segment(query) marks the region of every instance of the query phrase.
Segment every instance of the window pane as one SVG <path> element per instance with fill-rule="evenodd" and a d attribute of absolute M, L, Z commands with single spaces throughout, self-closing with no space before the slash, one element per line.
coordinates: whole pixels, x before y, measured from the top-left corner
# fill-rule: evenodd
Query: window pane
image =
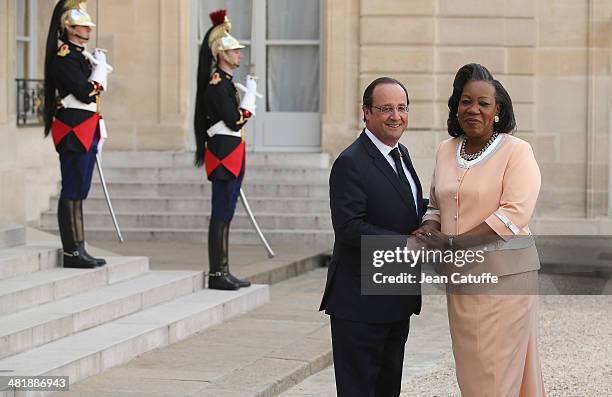
<path fill-rule="evenodd" d="M 319 40 L 319 8 L 320 0 L 268 0 L 267 7 L 267 38 L 270 40 Z"/>
<path fill-rule="evenodd" d="M 267 52 L 267 63 L 268 67 L 267 74 L 267 110 L 274 112 L 319 112 L 319 46 L 269 46 Z"/>
<path fill-rule="evenodd" d="M 232 26 L 230 34 L 238 39 L 246 40 L 250 40 L 251 36 L 252 0 L 200 0 L 200 37 L 203 38 L 207 31 L 211 26 L 211 22 L 209 16 L 210 12 L 220 9 L 226 9 L 228 13 L 228 17 Z"/>

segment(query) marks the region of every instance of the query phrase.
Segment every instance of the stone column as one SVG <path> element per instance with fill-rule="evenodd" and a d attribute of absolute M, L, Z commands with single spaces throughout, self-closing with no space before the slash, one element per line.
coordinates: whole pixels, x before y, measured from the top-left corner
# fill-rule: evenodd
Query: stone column
<path fill-rule="evenodd" d="M 325 62 L 324 67 L 324 77 L 322 87 L 322 150 L 335 156 L 351 142 L 355 139 L 359 130 L 359 111 L 360 97 L 358 76 L 359 70 L 359 0 L 335 0 L 323 2 L 325 21 L 322 44 L 322 52 Z"/>
<path fill-rule="evenodd" d="M 612 16 L 611 18 L 612 6 L 611 1 L 588 0 L 588 75 L 587 114 L 587 171 L 586 208 L 587 218 L 593 218 L 608 215 L 610 210 L 609 203 L 610 185 L 610 138 L 611 134 L 610 117 L 611 60 L 610 55 Z"/>

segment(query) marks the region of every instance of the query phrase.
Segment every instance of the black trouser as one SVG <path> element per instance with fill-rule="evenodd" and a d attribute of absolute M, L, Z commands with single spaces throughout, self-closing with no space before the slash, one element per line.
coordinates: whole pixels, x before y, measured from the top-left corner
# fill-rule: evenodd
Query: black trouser
<path fill-rule="evenodd" d="M 336 381 L 337 397 L 394 397 L 399 396 L 401 387 L 402 369 L 404 356 L 404 347 L 409 333 L 409 319 L 401 322 L 379 324 L 350 321 L 331 316 L 331 326 L 334 366 Z"/>

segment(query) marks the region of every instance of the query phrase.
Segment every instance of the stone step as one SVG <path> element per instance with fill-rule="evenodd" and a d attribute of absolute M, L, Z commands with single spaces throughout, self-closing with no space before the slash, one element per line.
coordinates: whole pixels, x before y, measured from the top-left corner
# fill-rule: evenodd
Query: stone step
<path fill-rule="evenodd" d="M 0 360 L 0 371 L 5 376 L 40 376 L 44 375 L 69 376 L 71 384 L 130 360 L 148 351 L 166 346 L 186 338 L 202 330 L 259 306 L 269 301 L 269 288 L 263 285 L 254 285 L 237 291 L 203 290 L 84 331 L 69 336 L 19 354 Z M 52 392 L 25 392 L 18 395 L 29 397 L 49 396 Z"/>
<path fill-rule="evenodd" d="M 116 212 L 117 220 L 121 228 L 160 229 L 166 228 L 173 229 L 181 228 L 188 229 L 207 229 L 210 220 L 209 209 L 203 209 L 199 212 L 186 212 L 182 213 L 172 212 L 157 213 L 149 212 Z M 331 218 L 329 213 L 298 214 L 268 213 L 256 213 L 256 219 L 260 227 L 264 229 L 292 229 L 301 230 L 305 229 L 320 230 L 332 230 Z M 100 227 L 114 227 L 108 211 L 86 212 L 84 222 L 88 231 Z M 251 227 L 250 219 L 245 213 L 237 212 L 232 221 L 232 228 L 245 229 Z M 51 210 L 42 214 L 42 228 L 49 229 L 57 227 L 57 214 Z"/>
<path fill-rule="evenodd" d="M 25 244 L 26 238 L 25 228 L 23 226 L 4 222 L 0 222 L 0 249 L 5 248 L 12 247 Z"/>
<path fill-rule="evenodd" d="M 0 250 L 0 280 L 18 276 L 57 267 L 61 260 L 61 251 L 57 243 L 51 242 L 29 242 L 27 244 Z"/>
<path fill-rule="evenodd" d="M 176 241 L 207 242 L 207 229 L 188 229 L 180 228 L 176 229 L 164 228 L 155 229 L 121 228 L 122 234 L 126 241 Z M 300 243 L 332 248 L 334 240 L 333 230 L 309 230 L 277 229 L 271 230 L 261 229 L 273 249 L 275 245 Z M 230 244 L 260 245 L 260 239 L 253 228 L 245 229 L 230 228 Z M 115 228 L 109 227 L 101 228 L 88 228 L 86 232 L 87 238 L 91 240 L 117 240 Z M 57 234 L 57 229 L 45 229 L 45 231 Z"/>
<path fill-rule="evenodd" d="M 38 305 L 75 295 L 85 290 L 89 290 L 122 281 L 140 275 L 148 270 L 148 257 L 106 257 L 107 265 L 93 269 L 80 269 L 58 268 L 17 276 L 0 281 L 0 315 L 9 314 Z"/>
<path fill-rule="evenodd" d="M 131 182 L 111 181 L 107 181 L 110 198 L 143 195 L 155 197 L 164 197 L 171 196 L 210 197 L 211 193 L 211 183 L 207 181 L 193 182 L 158 181 L 142 182 Z M 253 196 L 298 197 L 311 198 L 324 198 L 329 196 L 329 189 L 327 183 L 302 183 L 248 182 L 242 185 L 247 197 Z M 99 181 L 94 180 L 91 189 L 91 195 L 102 196 L 103 192 Z"/>
<path fill-rule="evenodd" d="M 209 212 L 211 207 L 211 197 L 149 197 L 140 195 L 131 197 L 112 197 L 113 208 L 117 212 L 132 212 L 136 211 L 151 212 Z M 249 204 L 255 214 L 267 212 L 290 213 L 304 213 L 330 212 L 329 198 L 273 197 L 253 197 L 247 196 Z M 85 212 L 100 211 L 108 211 L 105 198 L 97 195 L 90 195 L 83 203 Z M 58 198 L 54 196 L 51 200 L 50 208 L 56 211 Z M 237 208 L 242 208 L 242 204 L 238 204 Z"/>
<path fill-rule="evenodd" d="M 161 303 L 201 290 L 203 286 L 203 272 L 187 271 L 151 271 L 134 278 L 101 288 L 0 317 L 0 359 L 22 352 L 83 330 L 88 329 Z"/>
<path fill-rule="evenodd" d="M 116 181 L 157 181 L 161 180 L 184 181 L 199 181 L 206 180 L 206 176 L 204 170 L 191 167 L 105 167 L 103 171 L 106 179 Z M 253 168 L 247 166 L 246 175 L 249 180 L 268 181 L 308 181 L 324 183 L 328 181 L 329 177 L 330 169 L 324 168 L 308 168 L 304 167 L 300 168 L 296 167 L 274 168 L 258 166 Z"/>
<path fill-rule="evenodd" d="M 192 166 L 194 157 L 194 152 L 190 152 L 182 151 L 178 152 L 166 151 L 103 151 L 102 162 L 104 167 L 188 167 Z M 326 168 L 330 166 L 330 156 L 326 153 L 306 153 L 270 152 L 266 153 L 258 152 L 247 152 L 246 157 L 246 161 L 247 167 L 254 166 L 301 167 Z"/>

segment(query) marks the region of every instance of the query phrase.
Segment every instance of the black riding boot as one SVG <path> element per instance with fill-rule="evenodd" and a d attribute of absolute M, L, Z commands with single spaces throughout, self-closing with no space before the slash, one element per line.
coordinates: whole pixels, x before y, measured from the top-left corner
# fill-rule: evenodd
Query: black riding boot
<path fill-rule="evenodd" d="M 209 260 L 209 289 L 230 290 L 236 290 L 240 288 L 240 285 L 232 280 L 229 276 L 228 269 L 227 250 L 223 243 L 224 239 L 223 228 L 224 222 L 212 220 L 211 218 L 209 226 L 208 240 Z"/>
<path fill-rule="evenodd" d="M 82 247 L 78 239 L 77 223 L 75 213 L 75 206 L 73 200 L 60 199 L 58 203 L 58 221 L 63 250 L 63 267 L 68 268 L 93 268 L 97 266 L 96 262 L 84 256 Z"/>
<path fill-rule="evenodd" d="M 228 263 L 229 241 L 229 230 L 230 226 L 229 223 L 223 223 L 223 245 L 225 253 L 226 259 L 226 263 Z M 252 284 L 249 281 L 240 279 L 231 274 L 228 264 L 227 268 L 227 272 L 229 277 L 233 282 L 238 284 L 241 288 L 248 287 Z"/>
<path fill-rule="evenodd" d="M 97 267 L 103 266 L 107 263 L 105 259 L 101 258 L 96 258 L 92 256 L 86 251 L 84 235 L 83 211 L 82 208 L 82 200 L 74 200 L 73 202 L 75 214 L 77 237 L 78 242 L 82 256 L 86 258 L 95 262 Z"/>

